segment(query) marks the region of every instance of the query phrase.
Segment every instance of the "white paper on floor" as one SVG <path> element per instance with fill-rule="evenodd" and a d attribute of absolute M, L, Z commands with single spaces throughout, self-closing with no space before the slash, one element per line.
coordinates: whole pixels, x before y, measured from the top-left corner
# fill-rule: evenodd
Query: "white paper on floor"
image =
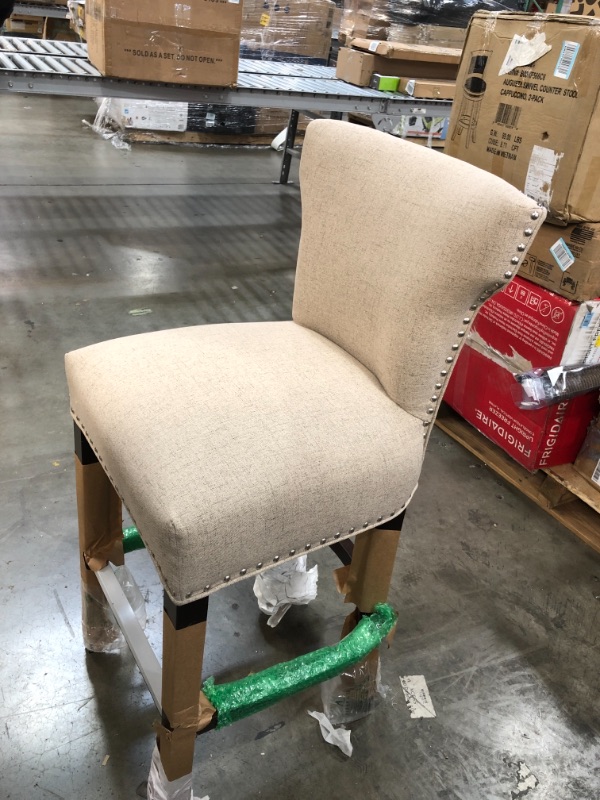
<path fill-rule="evenodd" d="M 290 562 L 273 568 L 257 576 L 254 583 L 254 593 L 258 600 L 258 604 L 261 611 L 270 617 L 267 624 L 271 627 L 275 627 L 292 605 L 306 605 L 316 598 L 317 594 L 318 569 L 316 565 L 307 571 L 307 557 L 304 555 Z"/>
<path fill-rule="evenodd" d="M 307 711 L 308 714 L 319 722 L 321 733 L 326 742 L 338 747 L 346 756 L 351 757 L 353 750 L 353 746 L 350 740 L 351 732 L 343 727 L 335 728 L 324 713 L 313 711 Z"/>
<path fill-rule="evenodd" d="M 436 714 L 433 705 L 425 679 L 424 675 L 417 675 L 415 676 L 400 676 L 400 680 L 406 702 L 411 713 L 411 718 L 435 718 Z"/>

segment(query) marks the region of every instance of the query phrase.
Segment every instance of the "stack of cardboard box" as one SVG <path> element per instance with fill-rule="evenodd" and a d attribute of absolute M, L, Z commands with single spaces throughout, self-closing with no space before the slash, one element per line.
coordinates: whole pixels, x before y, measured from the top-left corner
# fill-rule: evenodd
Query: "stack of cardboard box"
<path fill-rule="evenodd" d="M 446 141 L 446 153 L 499 175 L 548 209 L 548 219 L 521 266 L 519 277 L 485 303 L 476 320 L 471 338 L 462 352 L 445 395 L 446 401 L 472 424 L 529 469 L 573 462 L 597 407 L 597 391 L 538 411 L 519 410 L 513 399 L 514 373 L 532 368 L 600 362 L 600 261 L 600 20 L 578 16 L 477 13 L 471 22 L 457 83 L 458 87 Z"/>
<path fill-rule="evenodd" d="M 336 77 L 358 86 L 369 86 L 373 88 L 406 94 L 418 98 L 432 98 L 450 100 L 455 96 L 456 80 L 461 54 L 460 48 L 428 44 L 383 41 L 357 38 L 348 42 L 349 46 L 341 48 L 338 54 Z M 407 138 L 442 146 L 446 135 L 448 117 L 424 117 L 416 116 L 402 116 L 391 133 Z"/>

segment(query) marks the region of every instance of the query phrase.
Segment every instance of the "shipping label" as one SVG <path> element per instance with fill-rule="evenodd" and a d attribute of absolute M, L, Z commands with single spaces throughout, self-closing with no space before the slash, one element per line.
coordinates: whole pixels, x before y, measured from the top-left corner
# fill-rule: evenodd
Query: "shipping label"
<path fill-rule="evenodd" d="M 550 252 L 560 269 L 564 272 L 575 263 L 575 258 L 563 238 L 560 238 L 556 243 L 549 248 Z"/>

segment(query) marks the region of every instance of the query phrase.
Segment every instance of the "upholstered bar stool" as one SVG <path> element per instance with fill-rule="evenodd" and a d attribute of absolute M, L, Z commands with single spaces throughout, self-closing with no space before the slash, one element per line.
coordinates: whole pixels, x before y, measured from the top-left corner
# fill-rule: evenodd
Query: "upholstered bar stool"
<path fill-rule="evenodd" d="M 454 159 L 370 129 L 334 121 L 315 121 L 308 127 L 301 164 L 302 224 L 292 321 L 198 326 L 137 335 L 98 344 L 67 354 L 66 365 L 76 436 L 76 467 L 82 580 L 86 596 L 113 609 L 162 713 L 154 765 L 174 786 L 189 785 L 196 733 L 261 708 L 273 700 L 258 678 L 245 686 L 221 687 L 201 682 L 208 596 L 222 588 L 320 547 L 333 546 L 346 565 L 340 585 L 354 608 L 344 629 L 350 635 L 328 653 L 328 665 L 290 662 L 278 672 L 283 695 L 326 678 L 352 660 L 364 659 L 393 624 L 386 602 L 403 513 L 417 487 L 427 441 L 449 374 L 480 303 L 511 280 L 546 212 L 500 179 Z M 125 504 L 156 566 L 164 587 L 165 609 L 162 671 L 123 597 L 112 567 L 123 562 L 121 506 Z"/>

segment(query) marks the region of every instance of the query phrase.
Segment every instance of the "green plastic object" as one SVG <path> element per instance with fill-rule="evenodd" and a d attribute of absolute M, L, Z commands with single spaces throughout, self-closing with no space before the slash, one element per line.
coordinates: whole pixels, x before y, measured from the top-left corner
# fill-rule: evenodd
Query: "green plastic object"
<path fill-rule="evenodd" d="M 365 658 L 372 651 L 390 634 L 397 620 L 397 614 L 389 604 L 377 604 L 373 613 L 362 618 L 354 630 L 336 645 L 325 647 L 287 662 L 281 663 L 237 681 L 216 686 L 212 677 L 206 680 L 203 687 L 203 692 L 218 712 L 218 729 L 264 709 L 289 696 L 336 676 Z"/>
<path fill-rule="evenodd" d="M 132 526 L 123 529 L 123 549 L 126 554 L 140 549 L 144 549 L 145 546 L 137 528 Z"/>

